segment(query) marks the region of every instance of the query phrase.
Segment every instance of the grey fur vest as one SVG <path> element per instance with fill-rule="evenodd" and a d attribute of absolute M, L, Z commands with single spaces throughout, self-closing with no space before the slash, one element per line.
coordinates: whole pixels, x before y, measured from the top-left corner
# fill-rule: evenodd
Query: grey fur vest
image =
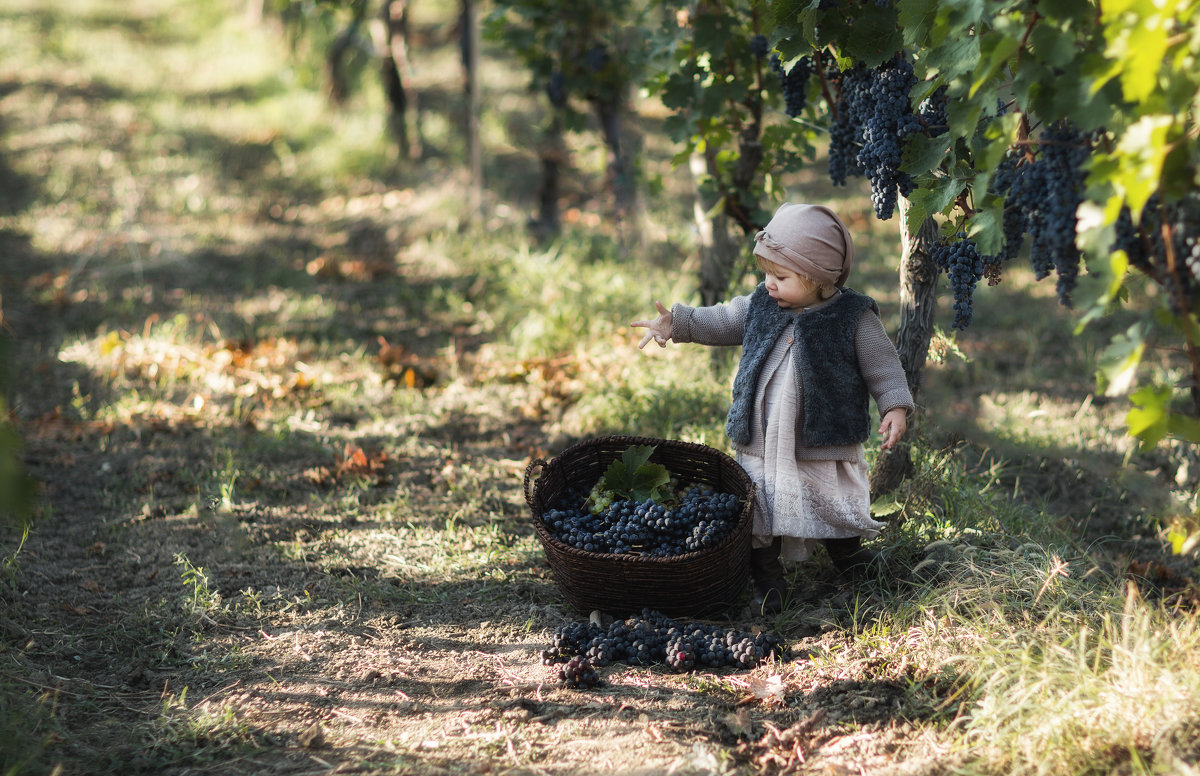
<path fill-rule="evenodd" d="M 792 349 L 795 371 L 804 405 L 801 428 L 797 429 L 799 442 L 808 447 L 843 446 L 862 443 L 870 437 L 869 391 L 859 369 L 855 343 L 859 317 L 868 309 L 878 314 L 879 308 L 872 298 L 847 288 L 834 300 L 823 306 L 795 315 L 782 310 L 770 297 L 763 283 L 751 295 L 744 330 L 742 355 L 732 390 L 732 402 L 725 429 L 732 442 L 742 445 L 750 444 L 752 407 L 759 393 L 758 382 L 763 365 L 779 336 L 791 324 L 795 340 Z"/>

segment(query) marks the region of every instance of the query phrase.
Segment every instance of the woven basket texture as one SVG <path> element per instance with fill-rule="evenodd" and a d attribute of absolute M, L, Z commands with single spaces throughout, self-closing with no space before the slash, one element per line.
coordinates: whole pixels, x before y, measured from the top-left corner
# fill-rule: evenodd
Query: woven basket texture
<path fill-rule="evenodd" d="M 539 458 L 531 461 L 525 474 L 525 496 L 533 517 L 534 526 L 562 594 L 574 608 L 585 613 L 598 609 L 615 617 L 638 613 L 644 608 L 656 609 L 671 617 L 715 615 L 738 604 L 748 580 L 750 539 L 755 486 L 744 470 L 729 456 L 708 446 L 680 441 L 631 436 L 612 436 L 585 440 L 566 449 L 547 463 Z M 656 448 L 649 461 L 664 465 L 683 485 L 702 484 L 738 496 L 742 504 L 734 530 L 721 543 L 706 549 L 667 558 L 589 552 L 572 547 L 554 537 L 541 518 L 570 486 L 586 492 L 598 481 L 610 464 L 632 445 L 651 445 Z"/>

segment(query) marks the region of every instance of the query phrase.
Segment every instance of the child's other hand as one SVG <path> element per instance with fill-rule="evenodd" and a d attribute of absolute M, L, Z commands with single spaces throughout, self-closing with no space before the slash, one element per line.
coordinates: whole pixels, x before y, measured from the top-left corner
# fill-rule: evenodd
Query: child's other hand
<path fill-rule="evenodd" d="M 660 301 L 656 300 L 655 304 L 659 314 L 655 319 L 634 321 L 629 324 L 633 327 L 648 328 L 647 332 L 638 345 L 639 349 L 643 348 L 653 339 L 660 347 L 664 347 L 671 334 L 672 320 L 672 314 Z"/>
<path fill-rule="evenodd" d="M 907 428 L 907 409 L 903 407 L 896 407 L 885 414 L 880 425 L 878 433 L 882 436 L 881 449 L 887 450 L 893 447 L 905 433 Z"/>

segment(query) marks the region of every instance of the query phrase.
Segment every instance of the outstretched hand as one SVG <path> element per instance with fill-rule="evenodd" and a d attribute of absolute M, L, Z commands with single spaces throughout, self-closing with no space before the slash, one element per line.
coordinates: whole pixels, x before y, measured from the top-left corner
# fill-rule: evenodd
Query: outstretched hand
<path fill-rule="evenodd" d="M 897 443 L 907 430 L 907 410 L 903 407 L 897 407 L 892 409 L 884 415 L 878 433 L 882 436 L 881 449 L 886 450 L 891 448 Z"/>
<path fill-rule="evenodd" d="M 631 322 L 630 327 L 644 328 L 648 330 L 638 345 L 639 349 L 644 348 L 652 339 L 661 347 L 665 347 L 667 340 L 671 337 L 672 319 L 672 312 L 656 299 L 655 304 L 659 314 L 655 319 L 640 320 Z"/>

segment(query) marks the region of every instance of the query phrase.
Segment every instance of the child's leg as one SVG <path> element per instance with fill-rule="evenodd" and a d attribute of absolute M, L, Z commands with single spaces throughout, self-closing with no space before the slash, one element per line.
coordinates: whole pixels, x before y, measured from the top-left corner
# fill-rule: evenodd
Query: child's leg
<path fill-rule="evenodd" d="M 758 594 L 754 604 L 765 614 L 781 613 L 787 592 L 787 586 L 783 567 L 780 561 L 780 553 L 782 542 L 781 537 L 775 537 L 768 546 L 760 547 L 752 547 L 750 553 L 751 575 Z"/>
<path fill-rule="evenodd" d="M 862 537 L 850 537 L 849 538 L 827 539 L 823 542 L 829 556 L 835 568 L 839 574 L 862 574 L 879 559 L 879 553 L 862 547 Z"/>

